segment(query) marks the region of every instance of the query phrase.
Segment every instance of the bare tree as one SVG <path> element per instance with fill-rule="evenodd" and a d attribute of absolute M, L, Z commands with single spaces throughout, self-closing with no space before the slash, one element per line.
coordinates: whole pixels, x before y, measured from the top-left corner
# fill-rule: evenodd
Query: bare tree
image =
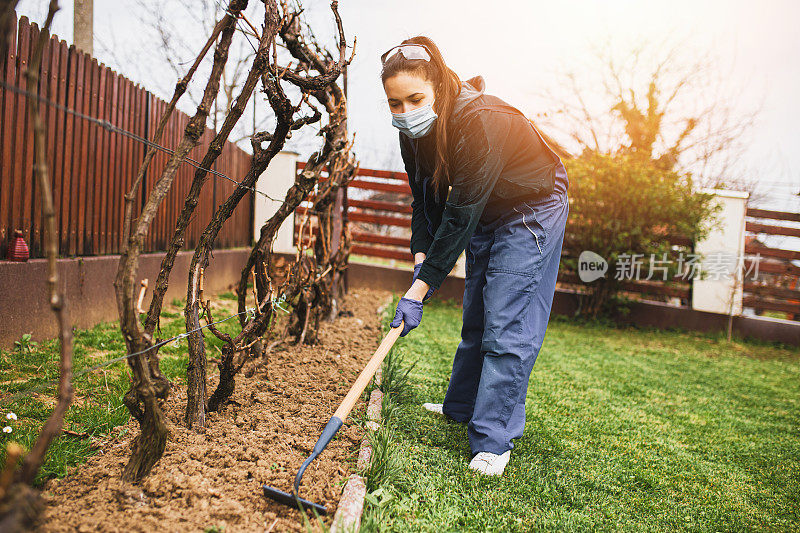
<path fill-rule="evenodd" d="M 305 169 L 296 176 L 295 184 L 290 188 L 277 212 L 266 222 L 242 272 L 237 291 L 241 330 L 234 338 L 211 327 L 210 331 L 223 341 L 219 386 L 209 399 L 208 410 L 215 410 L 232 394 L 235 377 L 268 327 L 272 316 L 274 288 L 270 278 L 272 242 L 279 228 L 313 189 L 326 165 L 334 170 L 342 151 L 349 150 L 343 118 L 346 114 L 346 107 L 336 80 L 352 59 L 346 57 L 346 41 L 338 9 L 338 2 L 334 0 L 331 5 L 338 31 L 338 59 L 334 60 L 330 52 L 318 46 L 314 51 L 305 42 L 316 42 L 312 36 L 303 34 L 298 22 L 299 11 L 290 11 L 286 3 L 281 1 L 282 17 L 277 18 L 278 9 L 274 2 L 268 2 L 268 13 L 275 13 L 274 21 L 265 25 L 264 31 L 275 31 L 287 44 L 298 62 L 296 66 L 279 67 L 277 63 L 277 46 L 273 43 L 273 63 L 268 65 L 262 79 L 268 98 L 277 117 L 277 124 L 273 132 L 259 132 L 252 140 L 254 153 L 251 168 L 242 181 L 243 187 L 252 187 L 294 131 L 320 120 L 322 114 L 308 101 L 311 95 L 322 104 L 329 116 L 329 123 L 321 129 L 325 140 L 322 150 L 312 155 Z M 209 264 L 209 255 L 217 234 L 246 192 L 238 187 L 217 210 L 201 236 L 190 266 L 185 313 L 187 332 L 200 328 L 200 309 L 205 307 L 208 318 L 211 307 L 201 299 L 202 273 Z M 206 355 L 202 335 L 196 331 L 189 335 L 190 369 L 188 386 L 194 393 L 187 404 L 186 421 L 189 426 L 204 425 L 205 400 L 204 396 Z M 290 298 L 306 284 L 320 281 L 304 261 L 297 261 L 283 289 Z M 256 309 L 252 318 L 244 314 L 247 283 L 252 271 L 255 279 Z M 301 91 L 302 97 L 297 105 L 292 104 L 281 85 L 284 79 Z M 314 111 L 312 115 L 294 119 L 294 115 L 304 103 Z M 331 187 L 340 180 L 330 179 Z"/>
<path fill-rule="evenodd" d="M 189 192 L 184 201 L 184 205 L 178 217 L 174 234 L 168 246 L 156 284 L 145 324 L 145 332 L 152 335 L 156 329 L 174 260 L 184 243 L 184 236 L 197 206 L 202 189 L 208 178 L 208 170 L 220 155 L 229 135 L 241 117 L 248 102 L 252 96 L 258 81 L 266 70 L 271 44 L 274 40 L 274 31 L 264 31 L 259 40 L 259 48 L 246 79 L 232 107 L 225 117 L 221 128 L 212 141 L 200 166 L 195 173 Z M 204 378 L 204 367 L 200 370 L 190 362 L 188 372 L 191 377 L 201 373 L 198 379 L 190 378 L 189 396 L 191 404 L 196 396 L 205 397 Z M 195 419 L 187 414 L 187 424 L 191 427 Z M 247 189 L 243 187 L 237 191 L 243 194 Z M 199 383 L 200 389 L 193 387 Z"/>
<path fill-rule="evenodd" d="M 723 72 L 720 59 L 709 53 L 700 53 L 683 45 L 646 41 L 623 56 L 614 52 L 611 41 L 596 49 L 589 62 L 578 69 L 565 69 L 556 73 L 558 82 L 542 94 L 555 110 L 539 115 L 539 121 L 569 137 L 579 152 L 586 150 L 602 153 L 634 152 L 645 155 L 666 168 L 693 173 L 700 185 L 710 187 L 734 186 L 752 190 L 755 183 L 746 180 L 743 169 L 737 163 L 745 148 L 759 109 L 742 110 L 737 108 L 737 96 L 726 89 L 727 73 Z"/>

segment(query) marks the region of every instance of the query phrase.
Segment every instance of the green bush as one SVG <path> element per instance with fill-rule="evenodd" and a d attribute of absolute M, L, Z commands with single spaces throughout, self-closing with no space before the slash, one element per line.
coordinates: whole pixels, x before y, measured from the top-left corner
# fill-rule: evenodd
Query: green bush
<path fill-rule="evenodd" d="M 602 154 L 587 151 L 579 157 L 565 161 L 570 183 L 570 212 L 566 230 L 565 245 L 574 251 L 574 257 L 564 260 L 564 267 L 577 273 L 577 257 L 583 250 L 591 250 L 606 259 L 609 265 L 605 276 L 584 285 L 586 292 L 581 296 L 577 315 L 594 316 L 609 311 L 608 302 L 619 289 L 626 265 L 620 262 L 629 254 L 641 254 L 641 280 L 648 276 L 651 253 L 657 261 L 666 259 L 668 281 L 677 273 L 678 257 L 681 252 L 686 256 L 690 249 L 675 243 L 675 236 L 687 237 L 693 242 L 704 237 L 714 225 L 713 219 L 719 208 L 714 206 L 713 195 L 694 191 L 691 175 L 670 170 L 658 162 L 636 153 Z M 657 270 L 651 279 L 662 280 L 663 274 Z"/>

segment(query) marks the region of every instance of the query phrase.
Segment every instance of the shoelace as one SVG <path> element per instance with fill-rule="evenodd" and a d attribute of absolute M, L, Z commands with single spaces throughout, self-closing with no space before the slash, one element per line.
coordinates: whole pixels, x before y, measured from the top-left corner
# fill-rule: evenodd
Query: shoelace
<path fill-rule="evenodd" d="M 489 458 L 491 457 L 485 453 L 487 452 L 480 452 L 476 455 L 475 459 L 476 461 L 480 461 L 485 463 L 486 464 L 491 466 L 493 464 L 494 460 Z"/>

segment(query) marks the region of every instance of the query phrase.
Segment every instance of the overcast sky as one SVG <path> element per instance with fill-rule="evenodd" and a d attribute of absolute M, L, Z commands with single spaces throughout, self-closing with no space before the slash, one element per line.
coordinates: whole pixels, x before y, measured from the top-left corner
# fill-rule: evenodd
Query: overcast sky
<path fill-rule="evenodd" d="M 683 51 L 713 51 L 724 68 L 726 92 L 741 110 L 761 106 L 761 114 L 741 163 L 757 178 L 772 207 L 800 212 L 800 105 L 797 98 L 800 93 L 800 3 L 796 0 L 766 0 L 758 2 L 739 0 L 563 0 L 557 2 L 519 1 L 419 1 L 340 0 L 340 10 L 349 42 L 357 35 L 356 58 L 349 71 L 350 127 L 356 134 L 356 151 L 363 167 L 401 168 L 396 129 L 389 123 L 391 118 L 379 78 L 379 54 L 403 39 L 420 33 L 430 36 L 439 46 L 448 64 L 464 79 L 480 74 L 486 79 L 487 92 L 503 98 L 532 117 L 547 111 L 547 103 L 537 95 L 555 83 L 554 72 L 565 67 L 580 70 L 593 46 L 611 38 L 617 47 L 633 46 L 642 40 L 680 42 Z M 165 98 L 176 80 L 169 70 L 152 65 L 142 69 L 141 57 L 125 66 L 126 58 L 137 57 L 148 34 L 134 11 L 140 8 L 135 0 L 95 0 L 96 57 Z M 321 39 L 330 39 L 333 23 L 328 0 L 305 0 L 306 18 Z M 61 0 L 62 9 L 54 21 L 54 33 L 72 42 L 72 0 Z M 46 0 L 20 0 L 17 11 L 41 22 Z"/>

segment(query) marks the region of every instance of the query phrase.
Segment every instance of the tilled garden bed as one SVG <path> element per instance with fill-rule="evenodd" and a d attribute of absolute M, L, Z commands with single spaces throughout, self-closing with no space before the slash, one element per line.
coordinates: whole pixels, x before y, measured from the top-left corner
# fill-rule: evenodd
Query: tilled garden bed
<path fill-rule="evenodd" d="M 290 492 L 295 474 L 314 446 L 319 433 L 377 347 L 381 336 L 376 309 L 386 300 L 388 292 L 362 289 L 353 291 L 344 298 L 342 313 L 335 322 L 322 324 L 319 345 L 278 347 L 269 354 L 268 368 L 260 367 L 249 377 L 238 375 L 233 401 L 209 416 L 204 433 L 186 429 L 183 424 L 186 395 L 183 383 L 178 383 L 164 407 L 169 421 L 170 436 L 164 456 L 139 486 L 124 482 L 119 478 L 129 454 L 132 439 L 140 430 L 133 418 L 95 455 L 66 478 L 49 481 L 43 490 L 48 503 L 41 525 L 42 531 L 304 531 L 302 513 L 263 497 L 263 483 Z M 314 461 L 303 477 L 300 496 L 328 507 L 329 514 L 322 519 L 329 526 L 348 475 L 353 472 L 364 428 L 352 421 L 364 416 L 365 404 L 360 402 L 343 428 L 321 456 Z M 216 385 L 216 375 L 209 376 L 209 395 Z M 320 529 L 311 515 L 315 530 Z"/>

